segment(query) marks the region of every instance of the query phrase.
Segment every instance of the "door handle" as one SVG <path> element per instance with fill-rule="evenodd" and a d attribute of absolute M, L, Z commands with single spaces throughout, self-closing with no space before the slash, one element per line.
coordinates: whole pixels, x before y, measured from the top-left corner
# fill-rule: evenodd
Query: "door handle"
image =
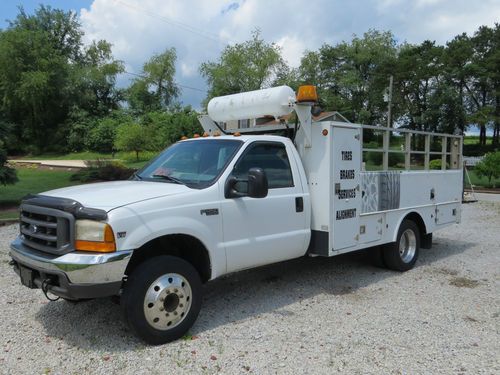
<path fill-rule="evenodd" d="M 297 197 L 296 196 L 295 201 L 296 212 L 303 212 L 304 208 L 303 201 L 303 197 Z"/>

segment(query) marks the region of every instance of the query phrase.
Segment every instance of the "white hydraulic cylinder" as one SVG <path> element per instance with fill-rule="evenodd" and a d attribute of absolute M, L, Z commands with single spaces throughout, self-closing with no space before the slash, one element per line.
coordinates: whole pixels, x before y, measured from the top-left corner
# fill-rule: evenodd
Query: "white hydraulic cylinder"
<path fill-rule="evenodd" d="M 265 116 L 274 116 L 275 118 L 289 114 L 293 111 L 296 98 L 293 90 L 287 86 L 280 86 L 271 88 L 235 94 L 213 98 L 209 101 L 207 109 L 210 117 L 213 121 L 220 122 L 224 122 L 232 120 L 249 119 L 257 118 Z"/>

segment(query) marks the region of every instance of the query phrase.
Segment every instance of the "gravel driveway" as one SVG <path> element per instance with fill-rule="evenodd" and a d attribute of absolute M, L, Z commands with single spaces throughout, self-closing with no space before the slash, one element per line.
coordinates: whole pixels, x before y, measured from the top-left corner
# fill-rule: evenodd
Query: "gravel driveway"
<path fill-rule="evenodd" d="M 500 373 L 500 295 L 500 203 L 481 203 L 463 205 L 463 223 L 435 233 L 433 250 L 422 250 L 416 269 L 403 274 L 374 268 L 362 253 L 330 258 L 305 258 L 245 272 L 207 284 L 203 308 L 190 336 L 173 343 L 149 348 L 132 336 L 122 322 L 119 307 L 110 300 L 97 300 L 74 304 L 62 301 L 48 303 L 41 291 L 24 288 L 8 265 L 8 245 L 17 233 L 17 226 L 0 227 L 1 340 L 0 373 L 54 374 L 93 373 L 202 373 L 314 374 L 340 372 L 357 373 Z"/>

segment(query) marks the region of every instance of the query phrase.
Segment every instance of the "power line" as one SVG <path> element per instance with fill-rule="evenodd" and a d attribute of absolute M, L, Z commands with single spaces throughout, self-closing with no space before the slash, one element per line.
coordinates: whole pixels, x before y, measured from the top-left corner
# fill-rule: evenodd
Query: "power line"
<path fill-rule="evenodd" d="M 201 92 L 206 94 L 207 92 L 207 91 L 202 89 L 190 86 L 185 85 L 175 82 L 174 83 L 174 84 L 182 88 L 188 89 Z M 141 74 L 125 71 L 123 71 L 123 73 L 142 78 L 147 78 L 147 76 Z"/>
<path fill-rule="evenodd" d="M 175 19 L 170 17 L 165 17 L 150 11 L 142 7 L 131 4 L 126 2 L 122 0 L 115 0 L 115 2 L 127 7 L 130 9 L 143 13 L 149 16 L 160 20 L 166 23 L 177 27 L 202 37 L 213 41 L 219 43 L 226 45 L 217 34 L 206 31 L 191 25 Z"/>

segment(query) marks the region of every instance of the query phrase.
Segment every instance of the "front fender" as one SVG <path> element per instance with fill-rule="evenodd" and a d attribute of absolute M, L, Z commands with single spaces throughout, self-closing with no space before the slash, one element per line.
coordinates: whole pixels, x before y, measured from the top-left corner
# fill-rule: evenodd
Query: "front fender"
<path fill-rule="evenodd" d="M 148 242 L 162 236 L 176 234 L 182 234 L 194 237 L 200 241 L 207 249 L 211 264 L 213 278 L 226 272 L 226 253 L 221 240 L 221 220 L 219 215 L 209 216 L 200 215 L 199 209 L 190 209 L 186 207 L 182 209 L 156 210 L 149 211 L 136 208 L 132 206 L 126 206 L 110 212 L 109 221 L 114 231 L 117 244 L 117 250 L 136 250 Z"/>

